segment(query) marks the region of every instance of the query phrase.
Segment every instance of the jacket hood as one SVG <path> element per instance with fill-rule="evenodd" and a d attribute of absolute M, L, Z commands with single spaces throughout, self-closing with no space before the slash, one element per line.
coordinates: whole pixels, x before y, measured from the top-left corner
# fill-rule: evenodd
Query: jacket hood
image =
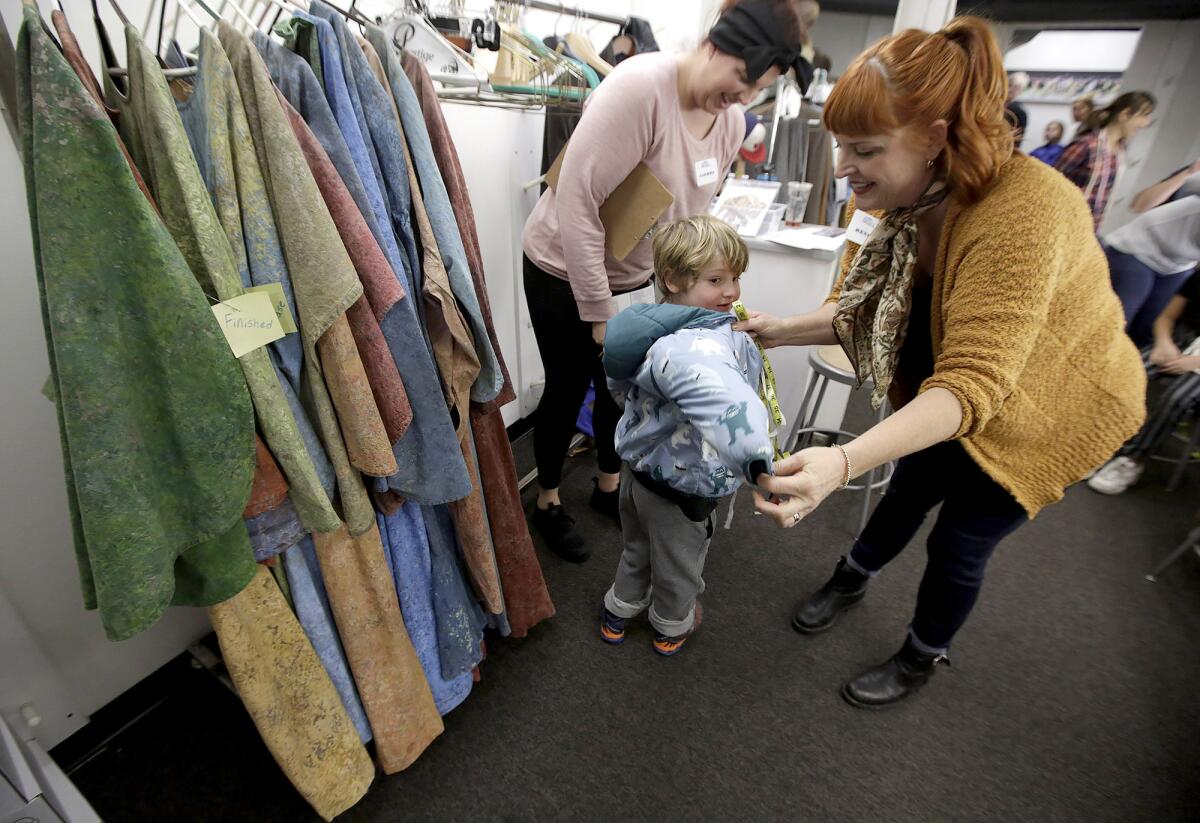
<path fill-rule="evenodd" d="M 608 376 L 617 380 L 629 380 L 636 374 L 652 345 L 660 338 L 686 328 L 714 328 L 735 322 L 733 315 L 707 309 L 673 304 L 639 304 L 624 310 L 607 322 L 603 363 Z"/>

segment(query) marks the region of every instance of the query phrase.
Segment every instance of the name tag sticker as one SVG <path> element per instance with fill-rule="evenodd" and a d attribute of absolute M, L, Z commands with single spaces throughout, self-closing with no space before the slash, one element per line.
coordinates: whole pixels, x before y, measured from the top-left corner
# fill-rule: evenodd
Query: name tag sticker
<path fill-rule="evenodd" d="M 712 184 L 717 182 L 719 178 L 719 170 L 716 158 L 714 157 L 695 162 L 695 177 L 697 186 L 703 186 Z"/>
<path fill-rule="evenodd" d="M 237 297 L 213 306 L 212 311 L 235 357 L 240 358 L 250 352 L 285 336 L 270 297 L 265 292 L 248 292 Z"/>
<path fill-rule="evenodd" d="M 285 334 L 297 333 L 299 329 L 296 325 L 282 287 L 281 283 L 271 283 L 266 285 L 250 287 L 245 290 L 249 293 L 260 292 L 266 293 L 271 300 L 282 329 Z"/>
<path fill-rule="evenodd" d="M 858 245 L 863 245 L 873 232 L 879 223 L 879 219 L 862 210 L 857 209 L 846 231 L 848 240 Z"/>

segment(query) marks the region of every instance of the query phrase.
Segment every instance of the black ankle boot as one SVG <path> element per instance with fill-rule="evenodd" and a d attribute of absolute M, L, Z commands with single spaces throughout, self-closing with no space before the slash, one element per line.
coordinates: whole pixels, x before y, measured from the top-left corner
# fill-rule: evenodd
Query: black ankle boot
<path fill-rule="evenodd" d="M 581 563 L 587 560 L 590 555 L 583 538 L 576 529 L 574 519 L 568 515 L 561 505 L 552 504 L 546 509 L 540 509 L 535 506 L 532 519 L 533 525 L 551 551 L 560 557 L 571 562 Z"/>
<path fill-rule="evenodd" d="M 621 519 L 619 507 L 619 488 L 609 492 L 603 491 L 599 488 L 598 478 L 593 478 L 594 487 L 590 500 L 591 508 L 614 521 L 618 528 L 621 528 Z"/>
<path fill-rule="evenodd" d="M 807 634 L 823 632 L 831 627 L 839 614 L 861 601 L 865 595 L 870 578 L 849 566 L 844 556 L 839 561 L 833 575 L 827 583 L 799 604 L 792 619 L 792 626 L 796 631 Z"/>
<path fill-rule="evenodd" d="M 916 648 L 910 635 L 906 640 L 900 651 L 887 661 L 864 672 L 843 686 L 842 695 L 847 701 L 858 708 L 879 709 L 892 705 L 908 697 L 924 685 L 933 675 L 937 664 L 944 662 L 949 666 L 949 659 L 943 654 L 928 654 Z"/>

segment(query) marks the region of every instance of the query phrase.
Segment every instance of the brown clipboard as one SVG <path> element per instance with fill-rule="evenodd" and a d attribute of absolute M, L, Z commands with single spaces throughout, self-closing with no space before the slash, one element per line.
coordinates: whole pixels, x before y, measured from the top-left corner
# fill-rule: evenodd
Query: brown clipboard
<path fill-rule="evenodd" d="M 616 260 L 624 260 L 674 202 L 674 197 L 643 162 L 639 164 L 611 194 L 600 207 L 599 214 L 606 236 L 606 248 Z M 562 164 L 566 151 L 565 145 L 546 174 L 545 181 L 550 188 L 556 191 Z"/>

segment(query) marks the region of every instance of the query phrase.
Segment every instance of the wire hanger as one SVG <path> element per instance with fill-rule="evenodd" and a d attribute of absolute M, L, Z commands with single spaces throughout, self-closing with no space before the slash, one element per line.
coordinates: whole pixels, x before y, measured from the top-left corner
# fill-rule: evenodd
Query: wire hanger
<path fill-rule="evenodd" d="M 217 11 L 223 15 L 226 6 L 231 7 L 235 14 L 248 28 L 250 33 L 258 29 L 252 19 L 243 11 L 238 3 L 234 0 L 221 0 L 220 4 Z"/>

